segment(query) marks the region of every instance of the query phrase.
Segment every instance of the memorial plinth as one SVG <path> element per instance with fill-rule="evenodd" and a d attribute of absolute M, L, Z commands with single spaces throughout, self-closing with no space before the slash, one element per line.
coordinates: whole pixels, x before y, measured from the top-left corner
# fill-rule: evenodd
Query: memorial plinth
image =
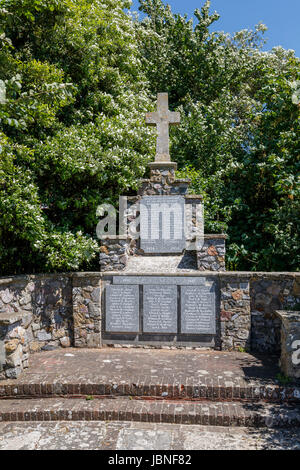
<path fill-rule="evenodd" d="M 180 113 L 168 111 L 168 94 L 161 92 L 158 96 L 158 111 L 146 114 L 146 124 L 157 127 L 157 140 L 155 161 L 149 164 L 149 179 L 142 179 L 137 195 L 129 198 L 127 216 L 130 223 L 139 221 L 139 236 L 134 237 L 129 234 L 111 240 L 107 236 L 102 242 L 100 258 L 101 271 L 105 272 L 102 288 L 102 343 L 111 344 L 194 346 L 219 347 L 220 318 L 219 309 L 219 289 L 217 277 L 208 275 L 210 271 L 225 271 L 225 235 L 204 235 L 204 228 L 202 196 L 188 194 L 190 179 L 176 179 L 175 171 L 178 165 L 171 161 L 169 150 L 169 126 L 180 124 Z"/>

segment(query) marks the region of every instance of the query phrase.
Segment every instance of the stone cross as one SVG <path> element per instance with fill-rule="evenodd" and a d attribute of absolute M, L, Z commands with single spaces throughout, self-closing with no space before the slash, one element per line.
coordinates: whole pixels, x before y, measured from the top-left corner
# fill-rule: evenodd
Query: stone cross
<path fill-rule="evenodd" d="M 157 112 L 146 113 L 146 124 L 154 126 L 156 125 L 158 134 L 157 139 L 155 162 L 170 162 L 169 145 L 169 125 L 176 125 L 180 123 L 180 112 L 170 112 L 168 108 L 168 93 L 158 93 L 157 98 Z"/>

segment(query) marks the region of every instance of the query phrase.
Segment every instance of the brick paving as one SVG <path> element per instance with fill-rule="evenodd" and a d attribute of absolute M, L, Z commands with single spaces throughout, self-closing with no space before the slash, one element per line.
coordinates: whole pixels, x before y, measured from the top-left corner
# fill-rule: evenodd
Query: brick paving
<path fill-rule="evenodd" d="M 0 421 L 59 421 L 63 420 L 74 421 L 129 421 L 153 423 L 185 424 L 196 425 L 227 426 L 282 427 L 295 427 L 300 426 L 300 409 L 291 405 L 269 404 L 263 404 L 203 402 L 199 403 L 184 402 L 148 401 L 127 398 L 101 399 L 91 399 L 49 398 L 47 399 L 31 399 L 23 400 L 13 399 L 2 400 L 0 407 Z"/>
<path fill-rule="evenodd" d="M 155 423 L 164 424 L 239 427 L 300 427 L 300 392 L 299 383 L 289 384 L 286 388 L 277 383 L 276 376 L 279 371 L 276 357 L 256 357 L 247 353 L 185 350 L 121 349 L 114 348 L 96 349 L 70 349 L 41 352 L 30 357 L 30 368 L 17 379 L 0 382 L 0 421 L 7 422 L 97 421 Z"/>
<path fill-rule="evenodd" d="M 0 397 L 41 397 L 93 395 L 156 397 L 162 399 L 186 399 L 218 401 L 256 401 L 260 400 L 273 401 L 300 401 L 300 388 L 298 383 L 281 386 L 275 377 L 279 373 L 278 358 L 271 356 L 254 356 L 246 353 L 230 352 L 183 350 L 127 349 L 104 348 L 100 349 L 78 349 L 70 348 L 38 353 L 30 356 L 30 367 L 16 380 L 0 381 Z"/>

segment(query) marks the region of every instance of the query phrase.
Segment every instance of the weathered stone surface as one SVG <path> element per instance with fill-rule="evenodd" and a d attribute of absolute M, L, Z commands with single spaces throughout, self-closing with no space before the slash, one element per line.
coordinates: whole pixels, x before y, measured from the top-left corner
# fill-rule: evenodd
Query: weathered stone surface
<path fill-rule="evenodd" d="M 157 449 L 171 451 L 205 451 L 212 450 L 216 451 L 257 450 L 300 450 L 300 438 L 298 429 L 262 429 L 231 427 L 171 424 L 149 422 L 139 423 L 123 421 L 119 422 L 75 421 L 68 421 L 66 428 L 61 422 L 34 422 L 0 423 L 0 433 L 3 437 L 0 444 L 0 450 L 93 450 L 98 451 L 104 450 L 129 451 L 138 450 L 155 452 Z M 62 434 L 68 430 L 68 439 L 62 439 Z"/>
<path fill-rule="evenodd" d="M 203 241 L 199 244 L 199 248 L 197 252 L 198 270 L 203 271 L 207 270 L 225 272 L 225 245 L 226 235 L 220 235 L 218 239 L 216 235 L 210 236 L 205 234 Z"/>
<path fill-rule="evenodd" d="M 5 349 L 7 354 L 11 354 L 12 352 L 16 350 L 19 344 L 19 340 L 18 339 L 14 339 L 5 343 Z"/>
<path fill-rule="evenodd" d="M 5 344 L 3 340 L 0 340 L 0 381 L 1 379 L 1 375 L 3 380 L 5 377 L 5 373 L 2 374 L 3 368 L 6 363 L 6 357 Z"/>
<path fill-rule="evenodd" d="M 33 281 L 26 278 L 17 277 L 8 282 L 7 288 L 4 281 L 0 287 L 0 299 L 6 310 L 0 313 L 0 330 L 2 325 L 6 325 L 5 342 L 5 356 L 3 364 L 4 373 L 6 377 L 17 377 L 22 370 L 28 366 L 28 352 L 33 353 L 48 345 L 54 346 L 58 329 L 52 325 L 59 325 L 60 331 L 59 336 L 69 335 L 69 323 L 72 312 L 71 293 L 71 281 L 69 277 L 63 275 L 45 276 L 33 276 Z M 7 303 L 2 302 L 2 296 Z"/>
<path fill-rule="evenodd" d="M 65 329 L 57 329 L 59 330 L 54 330 L 52 335 L 53 337 L 53 338 L 57 339 L 61 338 L 65 336 Z"/>
<path fill-rule="evenodd" d="M 125 240 L 115 238 L 117 239 L 105 239 L 101 241 L 102 245 L 100 248 L 100 253 L 99 257 L 100 263 L 100 272 L 115 271 L 120 271 L 124 270 L 127 264 L 128 256 L 131 248 L 130 247 L 132 240 L 129 238 Z"/>
<path fill-rule="evenodd" d="M 73 307 L 74 343 L 76 347 L 88 347 L 88 341 L 90 345 L 89 335 L 99 332 L 100 308 L 100 297 L 99 276 L 86 276 L 78 277 L 73 280 Z M 70 332 L 66 332 L 66 337 L 70 336 Z M 101 337 L 99 333 L 98 337 L 101 342 Z"/>
<path fill-rule="evenodd" d="M 144 256 L 133 256 L 129 258 L 125 273 L 138 273 L 142 276 L 148 273 L 162 273 L 166 274 L 171 273 L 175 275 L 177 273 L 195 273 L 197 270 L 197 264 L 196 253 L 192 251 L 187 251 L 182 255 L 176 255 Z"/>
<path fill-rule="evenodd" d="M 281 336 L 281 324 L 280 320 L 276 315 L 277 310 L 293 308 L 299 301 L 293 293 L 293 289 L 296 281 L 290 275 L 280 276 L 280 275 L 270 278 L 266 275 L 257 278 L 254 272 L 250 290 L 251 304 L 252 330 L 252 335 L 251 346 L 253 351 L 268 352 L 280 352 Z"/>
<path fill-rule="evenodd" d="M 71 343 L 70 338 L 69 338 L 65 336 L 66 337 L 64 337 L 60 339 L 60 343 L 63 348 L 67 348 L 71 346 Z"/>
<path fill-rule="evenodd" d="M 187 195 L 190 180 L 176 179 L 175 176 L 175 168 L 168 165 L 165 169 L 163 168 L 156 168 L 154 164 L 150 166 L 150 179 L 145 179 L 141 180 L 140 187 L 138 191 L 139 196 L 169 195 Z"/>
<path fill-rule="evenodd" d="M 6 377 L 9 379 L 17 379 L 19 377 L 23 370 L 22 367 L 18 366 L 17 367 L 13 367 L 6 369 Z"/>
<path fill-rule="evenodd" d="M 284 375 L 291 378 L 300 378 L 300 311 L 277 311 L 276 314 L 281 322 L 281 356 L 280 363 L 281 369 Z"/>
<path fill-rule="evenodd" d="M 11 302 L 13 299 L 13 294 L 7 287 L 1 294 L 1 298 L 3 302 L 3 303 L 7 304 Z"/>
<path fill-rule="evenodd" d="M 43 345 L 44 344 L 36 341 L 32 341 L 29 345 L 30 352 L 32 352 L 32 353 L 40 351 Z"/>
<path fill-rule="evenodd" d="M 15 350 L 11 353 L 6 356 L 6 364 L 8 367 L 12 367 L 14 368 L 22 365 L 22 355 L 23 349 L 22 351 L 22 346 L 19 344 Z"/>
<path fill-rule="evenodd" d="M 239 289 L 240 290 L 235 291 L 231 293 L 232 298 L 237 301 L 238 300 L 242 299 L 243 297 L 243 291 Z"/>
<path fill-rule="evenodd" d="M 57 345 L 56 344 L 52 344 L 48 343 L 49 344 L 45 344 L 41 349 L 43 351 L 52 351 L 56 349 L 57 349 Z"/>
<path fill-rule="evenodd" d="M 146 124 L 153 126 L 157 126 L 157 130 L 158 134 L 157 138 L 156 153 L 155 162 L 170 162 L 169 145 L 169 125 L 175 125 L 180 123 L 180 113 L 176 112 L 170 112 L 168 108 L 168 93 L 158 93 L 157 98 L 157 112 L 146 113 Z"/>
<path fill-rule="evenodd" d="M 51 333 L 47 333 L 49 332 L 42 330 L 37 332 L 36 336 L 39 341 L 47 341 L 52 339 L 52 337 Z"/>
<path fill-rule="evenodd" d="M 222 349 L 227 350 L 250 349 L 251 343 L 251 325 L 250 302 L 249 290 L 250 288 L 250 277 L 248 282 L 234 282 L 238 279 L 223 277 L 221 284 L 221 309 L 220 313 L 222 326 L 221 335 L 221 343 Z"/>

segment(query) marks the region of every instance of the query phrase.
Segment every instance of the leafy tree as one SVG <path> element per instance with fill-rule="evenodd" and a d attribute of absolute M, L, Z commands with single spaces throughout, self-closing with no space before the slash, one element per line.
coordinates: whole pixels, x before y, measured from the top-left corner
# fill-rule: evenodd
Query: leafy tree
<path fill-rule="evenodd" d="M 228 269 L 278 270 L 298 270 L 300 258 L 299 241 L 299 98 L 300 60 L 294 56 L 294 52 L 278 47 L 269 52 L 263 52 L 265 25 L 259 24 L 254 31 L 244 30 L 231 36 L 222 32 L 210 32 L 210 26 L 220 18 L 217 13 L 210 14 L 210 1 L 206 2 L 200 10 L 195 10 L 196 24 L 185 16 L 175 14 L 159 0 L 140 0 L 140 8 L 147 16 L 140 22 L 136 22 L 144 66 L 152 91 L 168 91 L 173 108 L 182 112 L 182 125 L 172 132 L 172 151 L 181 168 L 180 176 L 190 176 L 192 180 L 192 189 L 203 194 L 205 202 L 206 232 L 228 231 L 229 237 L 227 263 Z"/>
<path fill-rule="evenodd" d="M 143 74 L 132 20 L 124 10 L 130 3 L 120 0 L 0 0 L 1 37 L 0 78 L 6 89 L 6 101 L 0 104 L 1 132 L 0 177 L 0 270 L 2 274 L 31 271 L 97 269 L 96 206 L 105 201 L 115 201 L 119 194 L 137 186 L 137 177 L 143 175 L 153 141 L 141 118 L 149 106 L 147 83 Z"/>
<path fill-rule="evenodd" d="M 125 0 L 0 0 L 0 274 L 24 272 L 97 269 L 96 208 L 102 202 L 115 202 L 119 195 L 134 191 L 150 157 L 154 155 L 154 134 L 144 125 L 143 114 L 152 109 L 157 91 L 169 91 L 171 107 L 182 112 L 182 125 L 172 131 L 172 151 L 180 166 L 179 175 L 191 177 L 193 191 L 203 193 L 205 201 L 207 232 L 227 231 L 229 235 L 227 265 L 229 269 L 299 270 L 299 145 L 300 61 L 293 52 L 278 48 L 262 53 L 264 26 L 259 24 L 254 31 L 243 30 L 231 36 L 222 32 L 211 32 L 210 27 L 219 17 L 217 13 L 211 14 L 209 1 L 195 12 L 196 22 L 171 12 L 160 0 L 140 0 L 141 8 L 147 17 L 135 22 L 125 10 L 131 3 Z"/>

